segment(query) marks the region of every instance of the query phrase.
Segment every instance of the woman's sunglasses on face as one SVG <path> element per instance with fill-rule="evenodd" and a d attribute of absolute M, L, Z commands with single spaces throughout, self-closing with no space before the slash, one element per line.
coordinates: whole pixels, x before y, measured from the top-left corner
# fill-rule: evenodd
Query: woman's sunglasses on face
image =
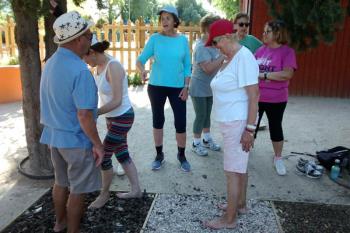
<path fill-rule="evenodd" d="M 221 37 L 219 36 L 214 38 L 213 39 L 212 44 L 215 46 L 218 44 L 221 39 Z"/>
<path fill-rule="evenodd" d="M 248 27 L 250 26 L 250 23 L 238 23 L 239 27 L 245 27 L 243 26 Z"/>

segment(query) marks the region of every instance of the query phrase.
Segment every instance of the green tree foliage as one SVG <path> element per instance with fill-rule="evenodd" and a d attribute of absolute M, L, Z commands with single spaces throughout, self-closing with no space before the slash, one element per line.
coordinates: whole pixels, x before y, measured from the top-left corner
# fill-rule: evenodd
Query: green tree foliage
<path fill-rule="evenodd" d="M 1 24 L 5 22 L 8 15 L 11 16 L 13 15 L 11 9 L 10 3 L 9 0 L 1 0 L 0 3 L 0 22 Z"/>
<path fill-rule="evenodd" d="M 233 19 L 236 13 L 238 13 L 239 9 L 239 0 L 212 0 L 213 4 L 217 7 L 222 11 L 223 11 L 228 19 Z"/>
<path fill-rule="evenodd" d="M 108 9 L 108 22 L 112 23 L 111 22 L 121 15 L 124 21 L 128 20 L 130 15 L 130 20 L 134 22 L 139 18 L 142 17 L 147 20 L 152 19 L 156 13 L 158 8 L 158 4 L 157 0 L 100 0 L 96 0 L 97 5 L 98 9 Z M 77 0 L 82 1 L 84 0 Z"/>
<path fill-rule="evenodd" d="M 176 5 L 179 15 L 180 20 L 187 25 L 191 22 L 195 24 L 199 24 L 198 23 L 203 16 L 207 13 L 205 9 L 201 6 L 203 5 L 197 3 L 196 0 L 178 0 L 175 5 Z"/>
<path fill-rule="evenodd" d="M 300 0 L 287 1 L 281 0 L 265 0 L 268 4 L 270 14 L 273 18 L 280 19 L 286 22 L 287 29 L 290 33 L 290 44 L 296 49 L 300 51 L 310 48 L 317 47 L 320 42 L 330 43 L 335 40 L 335 32 L 341 28 L 344 18 L 345 9 L 341 5 L 340 0 L 308 0 L 310 1 Z"/>

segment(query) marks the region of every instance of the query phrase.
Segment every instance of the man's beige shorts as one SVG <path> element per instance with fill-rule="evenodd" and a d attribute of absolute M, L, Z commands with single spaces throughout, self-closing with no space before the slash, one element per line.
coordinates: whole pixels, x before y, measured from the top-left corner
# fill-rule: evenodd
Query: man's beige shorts
<path fill-rule="evenodd" d="M 76 194 L 93 192 L 101 189 L 101 179 L 100 168 L 95 166 L 95 161 L 91 149 L 74 148 L 64 149 L 57 148 L 51 147 L 51 159 L 54 167 L 55 173 L 55 184 L 62 187 L 70 187 L 70 192 Z"/>

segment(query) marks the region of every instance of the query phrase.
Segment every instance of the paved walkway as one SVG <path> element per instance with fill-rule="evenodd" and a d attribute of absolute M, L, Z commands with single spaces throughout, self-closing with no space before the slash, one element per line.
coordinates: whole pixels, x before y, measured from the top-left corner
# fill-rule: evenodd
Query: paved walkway
<path fill-rule="evenodd" d="M 142 188 L 150 192 L 180 194 L 205 194 L 221 196 L 225 195 L 225 180 L 222 168 L 222 152 L 211 152 L 208 157 L 198 157 L 190 151 L 192 125 L 194 114 L 191 101 L 187 103 L 188 130 L 187 157 L 193 168 L 192 172 L 188 174 L 179 170 L 176 158 L 177 147 L 176 146 L 172 112 L 168 102 L 166 106 L 166 118 L 164 144 L 164 149 L 166 161 L 164 169 L 154 172 L 150 170 L 150 164 L 153 159 L 154 155 L 150 106 L 145 88 L 130 88 L 130 96 L 134 106 L 136 114 L 135 122 L 128 139 L 131 153 L 138 169 Z M 284 123 L 285 135 L 285 141 L 284 156 L 289 155 L 291 151 L 304 152 L 313 152 L 338 145 L 350 147 L 350 126 L 349 122 L 350 110 L 350 100 L 333 98 L 291 97 L 286 110 Z M 249 168 L 249 183 L 248 198 L 253 199 L 284 200 L 346 204 L 350 204 L 350 191 L 341 187 L 329 180 L 328 176 L 324 176 L 319 180 L 315 180 L 302 176 L 297 175 L 294 168 L 299 156 L 288 157 L 285 161 L 288 171 L 287 176 L 281 177 L 276 175 L 272 165 L 272 157 L 273 153 L 268 131 L 260 131 L 256 141 L 254 150 L 251 154 Z M 52 181 L 40 181 L 27 179 L 18 174 L 16 167 L 19 161 L 26 156 L 24 124 L 21 103 L 0 104 L 0 209 L 5 211 L 0 211 L 0 230 L 28 207 L 52 185 Z M 126 177 L 116 177 L 113 182 L 113 190 L 128 190 L 128 183 Z M 214 121 L 212 128 L 212 133 L 219 143 L 223 140 Z M 98 127 L 102 136 L 105 131 L 104 119 L 98 119 Z"/>

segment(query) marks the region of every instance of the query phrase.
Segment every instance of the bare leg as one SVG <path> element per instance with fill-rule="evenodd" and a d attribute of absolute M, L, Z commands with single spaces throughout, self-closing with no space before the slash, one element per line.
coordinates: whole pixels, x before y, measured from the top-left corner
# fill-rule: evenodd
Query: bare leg
<path fill-rule="evenodd" d="M 68 227 L 67 232 L 70 233 L 79 233 L 80 231 L 80 222 L 85 210 L 84 201 L 84 194 L 72 194 L 72 192 L 69 196 L 67 206 L 67 221 Z"/>
<path fill-rule="evenodd" d="M 53 189 L 52 193 L 53 199 L 56 218 L 54 229 L 53 227 L 54 232 L 58 232 L 61 231 L 67 227 L 67 209 L 66 209 L 69 192 L 68 194 L 68 188 L 66 187 L 62 187 L 55 184 L 53 188 Z"/>
<path fill-rule="evenodd" d="M 280 157 L 282 155 L 283 145 L 284 142 L 282 141 L 277 141 L 279 142 L 273 141 L 272 142 L 272 143 L 274 151 L 276 157 Z"/>
<path fill-rule="evenodd" d="M 185 148 L 186 146 L 186 133 L 176 133 L 176 137 L 177 145 L 178 147 Z"/>
<path fill-rule="evenodd" d="M 236 226 L 236 220 L 238 209 L 238 204 L 240 192 L 240 184 L 242 179 L 241 177 L 242 175 L 237 173 L 224 171 L 226 172 L 225 173 L 227 181 L 227 202 L 228 200 L 226 212 L 222 217 L 209 221 L 205 222 L 204 225 L 205 226 L 212 229 L 233 228 L 237 227 Z"/>
<path fill-rule="evenodd" d="M 159 146 L 163 145 L 163 129 L 157 129 L 153 128 L 153 134 L 154 138 L 155 146 Z"/>
<path fill-rule="evenodd" d="M 122 165 L 129 180 L 131 187 L 131 191 L 127 193 L 119 193 L 116 195 L 120 198 L 128 199 L 129 198 L 138 198 L 142 197 L 142 193 L 139 184 L 138 176 L 136 167 L 132 160 L 128 161 L 127 161 L 121 164 Z"/>
<path fill-rule="evenodd" d="M 244 174 L 241 174 L 241 182 L 240 193 L 238 205 L 238 213 L 241 214 L 246 214 L 248 210 L 246 204 L 246 197 L 247 189 L 248 177 L 248 173 Z"/>
<path fill-rule="evenodd" d="M 209 133 L 210 131 L 210 129 L 208 128 L 203 128 L 203 133 Z"/>
<path fill-rule="evenodd" d="M 194 134 L 194 138 L 199 139 L 201 138 L 201 134 L 198 134 L 194 133 L 193 136 Z"/>
<path fill-rule="evenodd" d="M 110 169 L 101 171 L 102 175 L 102 189 L 99 195 L 96 199 L 95 201 L 90 204 L 89 208 L 100 208 L 104 206 L 109 199 L 110 195 L 109 190 L 113 177 L 113 170 L 112 168 Z"/>

